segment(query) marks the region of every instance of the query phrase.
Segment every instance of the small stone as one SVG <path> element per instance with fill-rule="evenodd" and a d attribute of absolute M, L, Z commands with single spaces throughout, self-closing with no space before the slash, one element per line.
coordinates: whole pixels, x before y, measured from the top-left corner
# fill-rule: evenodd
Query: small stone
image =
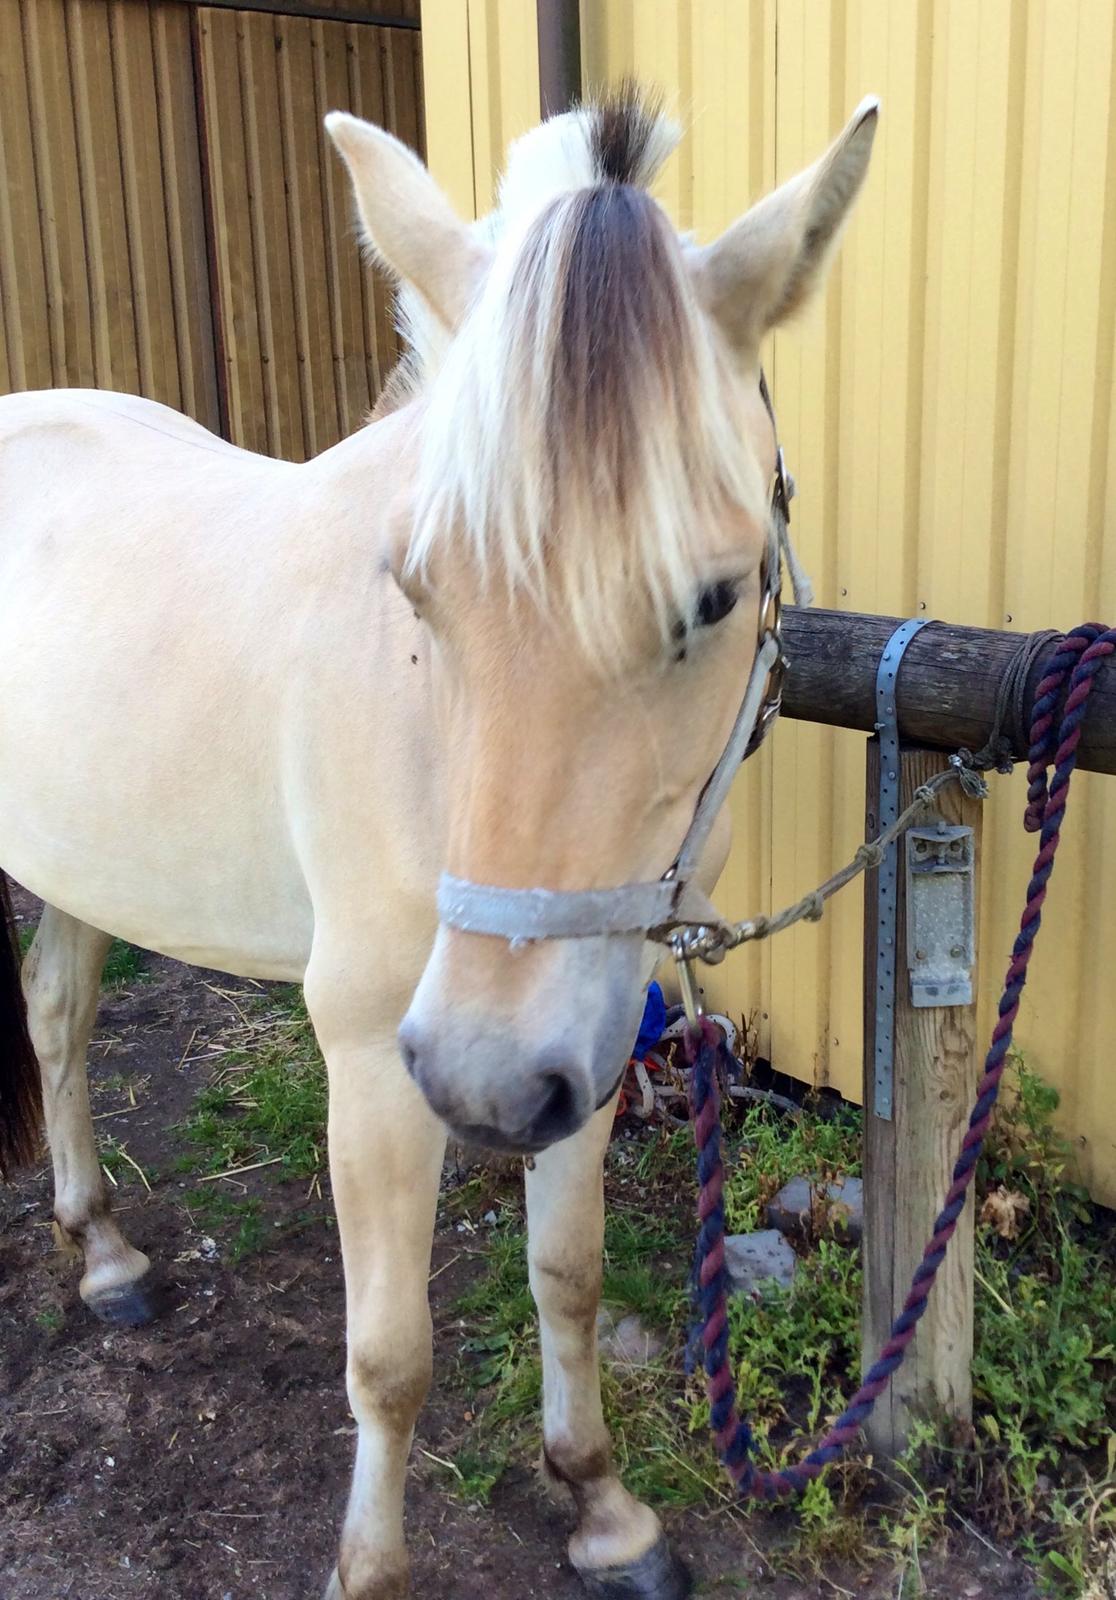
<path fill-rule="evenodd" d="M 767 1206 L 766 1217 L 769 1226 L 785 1234 L 804 1236 L 810 1232 L 812 1208 L 816 1200 L 824 1200 L 828 1206 L 828 1220 L 824 1230 L 827 1237 L 851 1244 L 859 1244 L 863 1231 L 863 1184 L 860 1178 L 846 1176 L 828 1184 L 821 1190 L 806 1177 L 791 1179 Z"/>
<path fill-rule="evenodd" d="M 497 1214 L 495 1210 L 490 1210 L 483 1215 L 482 1221 L 489 1226 L 494 1226 L 498 1219 Z"/>
<path fill-rule="evenodd" d="M 783 1287 L 791 1286 L 797 1266 L 796 1254 L 781 1232 L 774 1228 L 747 1234 L 727 1236 L 724 1241 L 726 1265 L 733 1293 L 750 1295 L 758 1300 L 766 1287 L 773 1283 Z"/>
<path fill-rule="evenodd" d="M 662 1354 L 666 1347 L 665 1342 L 660 1336 L 645 1327 L 637 1313 L 619 1314 L 605 1306 L 599 1312 L 597 1322 L 599 1348 L 602 1355 L 611 1361 L 631 1365 L 647 1364 Z"/>

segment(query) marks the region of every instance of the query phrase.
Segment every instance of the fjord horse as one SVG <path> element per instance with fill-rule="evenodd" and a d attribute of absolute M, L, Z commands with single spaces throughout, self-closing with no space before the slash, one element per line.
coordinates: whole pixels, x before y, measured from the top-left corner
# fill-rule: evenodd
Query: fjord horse
<path fill-rule="evenodd" d="M 305 465 L 260 458 L 149 400 L 84 390 L 19 394 L 0 399 L 0 865 L 46 903 L 23 973 L 27 1029 L 13 960 L 0 1021 L 0 1154 L 9 1164 L 32 1153 L 41 1095 L 55 1177 L 57 1225 L 83 1254 L 82 1299 L 109 1322 L 143 1319 L 148 1261 L 111 1218 L 90 1118 L 85 1062 L 109 935 L 235 975 L 301 981 L 328 1070 L 330 1160 L 347 1287 L 348 1391 L 359 1430 L 352 1490 L 329 1594 L 337 1600 L 396 1600 L 410 1592 L 403 1528 L 404 1475 L 413 1426 L 432 1374 L 427 1272 L 446 1129 L 534 1158 L 526 1175 L 531 1279 L 542 1330 L 545 1459 L 577 1503 L 569 1556 L 594 1594 L 672 1600 L 688 1589 L 652 1512 L 627 1493 L 613 1470 L 601 1408 L 595 1330 L 603 1226 L 602 1163 L 620 1074 L 639 1021 L 649 948 L 640 934 L 515 943 L 438 924 L 435 891 L 440 869 L 487 884 L 584 890 L 646 879 L 670 865 L 734 717 L 753 658 L 774 434 L 758 388 L 760 340 L 813 293 L 867 168 L 877 109 L 867 101 L 825 155 L 703 248 L 680 237 L 646 187 L 676 141 L 673 127 L 631 93 L 548 122 L 514 147 L 495 217 L 465 226 L 415 157 L 383 131 L 338 113 L 326 125 L 349 169 L 367 242 L 401 284 L 412 347 L 386 415 Z M 722 827 L 704 864 L 711 885 L 727 850 Z"/>

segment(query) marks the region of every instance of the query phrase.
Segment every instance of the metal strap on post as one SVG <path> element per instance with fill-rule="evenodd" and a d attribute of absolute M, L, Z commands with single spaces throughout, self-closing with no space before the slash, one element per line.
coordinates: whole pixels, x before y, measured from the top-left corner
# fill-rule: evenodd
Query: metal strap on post
<path fill-rule="evenodd" d="M 876 989 L 874 1057 L 874 1115 L 890 1122 L 893 1115 L 893 1100 L 897 889 L 899 851 L 897 840 L 889 846 L 878 872 Z M 880 766 L 877 829 L 881 832 L 895 823 L 899 815 L 900 783 L 899 739 L 896 692 L 900 663 L 911 640 L 932 619 L 926 618 L 906 620 L 891 635 L 881 656 L 876 679 L 877 732 L 880 744 Z"/>

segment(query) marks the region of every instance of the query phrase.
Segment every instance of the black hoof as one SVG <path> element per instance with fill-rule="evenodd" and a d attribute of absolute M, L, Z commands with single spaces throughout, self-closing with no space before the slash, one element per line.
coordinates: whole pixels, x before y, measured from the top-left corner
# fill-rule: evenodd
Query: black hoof
<path fill-rule="evenodd" d="M 684 1600 L 692 1594 L 693 1584 L 689 1570 L 673 1552 L 664 1537 L 642 1557 L 630 1566 L 594 1570 L 578 1569 L 578 1574 L 588 1594 L 600 1600 Z"/>
<path fill-rule="evenodd" d="M 91 1312 L 101 1321 L 112 1327 L 137 1329 L 150 1323 L 159 1315 L 161 1296 L 148 1273 L 142 1278 L 131 1283 L 101 1292 L 86 1302 Z"/>

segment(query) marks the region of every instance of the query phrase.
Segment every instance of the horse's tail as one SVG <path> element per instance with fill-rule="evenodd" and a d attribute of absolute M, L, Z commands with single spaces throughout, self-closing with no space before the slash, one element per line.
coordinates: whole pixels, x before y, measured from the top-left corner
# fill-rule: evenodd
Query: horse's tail
<path fill-rule="evenodd" d="M 16 1167 L 30 1163 L 39 1152 L 42 1114 L 42 1094 L 40 1072 L 28 1029 L 26 1009 L 20 974 L 21 960 L 17 932 L 5 877 L 0 872 L 0 1178 L 7 1178 Z"/>

